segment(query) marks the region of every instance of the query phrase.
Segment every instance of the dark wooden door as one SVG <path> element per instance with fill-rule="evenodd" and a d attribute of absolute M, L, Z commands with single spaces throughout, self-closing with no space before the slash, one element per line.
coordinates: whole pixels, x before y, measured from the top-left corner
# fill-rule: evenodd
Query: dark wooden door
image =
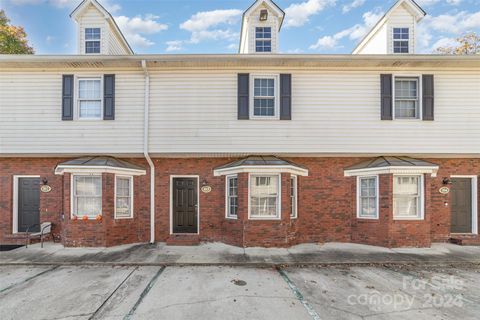
<path fill-rule="evenodd" d="M 467 178 L 452 178 L 451 195 L 451 233 L 472 233 L 472 190 L 471 179 Z"/>
<path fill-rule="evenodd" d="M 197 192 L 197 178 L 173 178 L 173 233 L 198 233 L 197 215 L 198 213 Z"/>
<path fill-rule="evenodd" d="M 30 227 L 29 231 L 36 232 L 40 231 L 39 221 L 40 223 L 40 178 L 18 178 L 18 232 L 26 232 L 29 227 Z"/>

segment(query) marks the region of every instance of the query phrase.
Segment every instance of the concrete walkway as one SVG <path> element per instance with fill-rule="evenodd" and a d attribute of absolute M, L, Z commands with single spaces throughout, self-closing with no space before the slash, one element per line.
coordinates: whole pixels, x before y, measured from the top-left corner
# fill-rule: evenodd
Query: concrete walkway
<path fill-rule="evenodd" d="M 90 265 L 133 266 L 190 266 L 207 265 L 212 266 L 221 265 L 262 267 L 281 266 L 331 265 L 340 264 L 370 264 L 374 265 L 391 264 L 429 264 L 433 265 L 448 264 L 480 264 L 480 247 L 459 246 L 451 244 L 435 244 L 430 248 L 408 248 L 394 249 L 356 244 L 336 243 L 327 243 L 322 245 L 310 244 L 303 244 L 288 248 L 241 248 L 220 243 L 208 243 L 197 246 L 168 246 L 163 243 L 126 245 L 108 248 L 66 248 L 59 244 L 45 243 L 44 249 L 38 244 L 5 252 L 0 252 L 0 265 Z"/>

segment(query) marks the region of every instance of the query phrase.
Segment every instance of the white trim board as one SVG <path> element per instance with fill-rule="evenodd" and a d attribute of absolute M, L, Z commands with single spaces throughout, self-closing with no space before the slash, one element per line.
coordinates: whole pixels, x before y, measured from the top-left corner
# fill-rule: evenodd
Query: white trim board
<path fill-rule="evenodd" d="M 13 193 L 12 191 L 13 197 L 12 226 L 12 234 L 14 234 L 18 233 L 18 182 L 19 178 L 40 178 L 40 175 L 14 175 L 13 178 Z"/>
<path fill-rule="evenodd" d="M 478 234 L 478 183 L 478 179 L 477 175 L 452 175 L 449 177 L 454 178 L 467 178 L 471 179 L 472 212 L 472 230 L 471 234 Z M 451 213 L 451 209 L 450 207 L 450 211 Z"/>
<path fill-rule="evenodd" d="M 197 232 L 195 233 L 187 233 L 190 235 L 198 235 L 200 230 L 200 186 L 199 188 L 200 180 L 200 176 L 198 175 L 170 175 L 170 182 L 169 193 L 170 191 L 169 200 L 169 215 L 170 235 L 175 234 L 185 234 L 183 233 L 173 233 L 173 179 L 176 178 L 196 178 L 197 180 Z"/>

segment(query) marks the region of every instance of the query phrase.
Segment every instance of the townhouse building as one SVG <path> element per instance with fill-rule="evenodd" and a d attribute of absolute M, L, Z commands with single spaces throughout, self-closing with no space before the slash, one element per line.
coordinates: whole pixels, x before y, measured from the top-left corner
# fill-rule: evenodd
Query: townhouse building
<path fill-rule="evenodd" d="M 71 15 L 77 26 L 78 51 L 76 55 L 1 55 L 0 65 L 0 244 L 24 243 L 25 233 L 38 230 L 40 222 L 53 222 L 53 236 L 67 246 L 110 246 L 140 242 L 166 242 L 172 244 L 193 244 L 203 241 L 217 241 L 240 246 L 284 247 L 302 243 L 349 242 L 391 247 L 411 246 L 428 247 L 433 242 L 478 242 L 478 176 L 480 172 L 480 57 L 416 54 L 417 26 L 426 14 L 413 0 L 398 0 L 350 54 L 332 55 L 280 54 L 279 43 L 285 13 L 271 0 L 257 0 L 243 13 L 239 54 L 171 55 L 135 55 L 110 13 L 95 0 L 83 0 Z"/>

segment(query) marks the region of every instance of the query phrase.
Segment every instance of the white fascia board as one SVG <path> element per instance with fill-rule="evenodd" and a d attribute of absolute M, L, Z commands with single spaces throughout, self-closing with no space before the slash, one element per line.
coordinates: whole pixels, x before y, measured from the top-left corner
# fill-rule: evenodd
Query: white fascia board
<path fill-rule="evenodd" d="M 56 167 L 55 172 L 56 175 L 63 175 L 64 173 L 87 174 L 99 174 L 103 173 L 122 174 L 137 176 L 145 175 L 147 170 L 136 169 L 120 168 L 116 168 L 105 166 L 92 166 L 88 167 L 78 166 L 64 166 L 60 165 Z"/>
<path fill-rule="evenodd" d="M 306 169 L 293 166 L 237 166 L 237 167 L 218 169 L 214 170 L 214 176 L 220 176 L 233 174 L 244 173 L 288 173 L 301 176 L 308 176 L 308 170 Z"/>
<path fill-rule="evenodd" d="M 347 177 L 367 175 L 390 174 L 431 174 L 432 177 L 436 177 L 439 167 L 437 166 L 427 166 L 411 167 L 407 166 L 403 167 L 397 166 L 399 167 L 390 167 L 368 168 L 360 169 L 344 170 L 344 176 Z"/>

